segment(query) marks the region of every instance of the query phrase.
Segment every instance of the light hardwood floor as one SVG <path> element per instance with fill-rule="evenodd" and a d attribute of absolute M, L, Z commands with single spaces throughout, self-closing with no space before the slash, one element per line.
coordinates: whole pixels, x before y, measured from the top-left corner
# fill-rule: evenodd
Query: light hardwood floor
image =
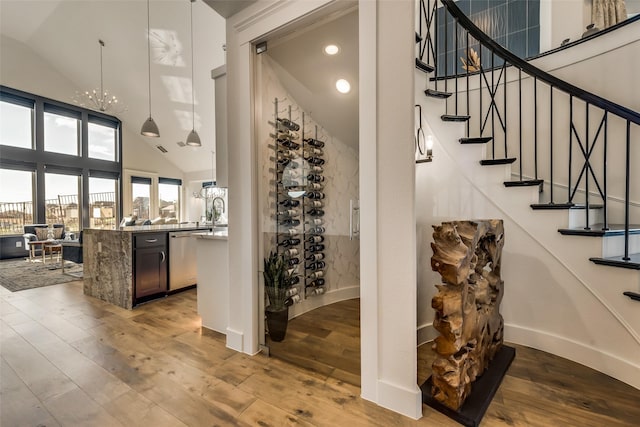
<path fill-rule="evenodd" d="M 359 388 L 326 373 L 304 370 L 280 360 L 259 355 L 252 357 L 225 349 L 223 335 L 200 330 L 200 320 L 195 311 L 196 292 L 192 290 L 127 311 L 83 295 L 81 281 L 13 293 L 0 288 L 0 426 L 7 426 L 264 426 L 457 426 L 454 422 L 425 406 L 423 419 L 413 421 L 359 398 Z M 632 426 L 640 420 L 640 392 L 604 375 L 548 354 L 518 346 L 516 359 L 490 407 L 482 425 L 555 426 Z M 419 351 L 421 363 L 431 357 L 428 345 Z M 420 382 L 428 375 L 427 369 L 419 369 Z"/>

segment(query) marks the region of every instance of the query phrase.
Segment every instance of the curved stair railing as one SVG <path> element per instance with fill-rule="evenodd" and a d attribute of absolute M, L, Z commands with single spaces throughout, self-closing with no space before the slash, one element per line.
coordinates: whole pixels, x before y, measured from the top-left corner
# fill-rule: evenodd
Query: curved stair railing
<path fill-rule="evenodd" d="M 428 81 L 434 87 L 425 90 L 425 96 L 443 98 L 446 105 L 442 120 L 466 122 L 466 137 L 459 141 L 464 144 L 487 144 L 487 157 L 479 162 L 483 165 L 513 164 L 512 173 L 517 179 L 505 182 L 505 186 L 539 186 L 541 192 L 548 187 L 548 201 L 531 205 L 532 209 L 584 209 L 584 221 L 581 227 L 559 230 L 563 234 L 594 236 L 624 235 L 624 254 L 602 258 L 590 258 L 594 263 L 640 270 L 640 253 L 631 253 L 630 235 L 640 234 L 640 226 L 630 223 L 632 206 L 640 214 L 640 176 L 631 177 L 633 163 L 638 171 L 640 161 L 640 113 L 615 103 L 571 84 L 540 69 L 506 49 L 479 29 L 457 6 L 453 0 L 420 0 L 419 10 L 420 18 L 416 40 L 417 48 L 416 67 L 427 74 L 435 73 Z M 558 195 L 557 187 L 566 187 L 566 193 Z M 616 220 L 624 222 L 617 224 L 610 219 L 612 209 Z M 593 218 L 599 210 L 601 221 Z M 619 203 L 614 210 L 610 205 L 615 202 Z"/>

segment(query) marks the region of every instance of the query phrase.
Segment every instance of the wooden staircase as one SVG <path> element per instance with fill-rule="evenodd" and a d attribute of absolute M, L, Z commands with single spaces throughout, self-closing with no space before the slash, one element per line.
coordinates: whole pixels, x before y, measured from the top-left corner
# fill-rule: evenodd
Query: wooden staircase
<path fill-rule="evenodd" d="M 537 187 L 545 202 L 530 204 L 532 211 L 566 210 L 573 219 L 573 226 L 557 230 L 562 235 L 601 239 L 603 249 L 601 255 L 588 258 L 597 265 L 636 270 L 640 270 L 640 225 L 630 223 L 632 206 L 630 191 L 638 191 L 639 182 L 630 182 L 630 146 L 639 140 L 632 140 L 631 134 L 640 135 L 640 114 L 574 86 L 539 69 L 512 54 L 486 35 L 463 14 L 452 0 L 432 1 L 420 0 L 420 33 L 416 33 L 417 54 L 416 68 L 425 73 L 432 88 L 424 90 L 425 97 L 440 99 L 446 103 L 445 114 L 440 116 L 442 121 L 466 125 L 466 136 L 458 140 L 463 145 L 484 144 L 490 156 L 479 161 L 481 166 L 514 165 L 517 179 L 504 181 L 504 188 Z M 475 41 L 475 50 L 491 51 L 491 60 L 482 59 L 479 69 L 473 72 L 447 69 L 449 62 L 445 56 L 444 67 L 438 67 L 434 28 L 438 28 L 437 19 L 439 5 L 450 15 L 455 28 L 449 30 L 455 37 L 455 45 L 460 52 L 467 52 L 467 64 L 470 38 Z M 614 182 L 615 190 L 625 194 L 623 208 L 616 211 L 616 220 L 621 219 L 621 223 L 612 223 L 609 218 L 613 209 L 609 200 L 612 183 L 608 182 L 607 155 L 612 155 L 607 146 L 613 126 L 625 128 L 626 140 L 617 143 L 626 149 L 625 159 L 617 159 L 617 164 L 626 166 L 626 179 L 624 183 Z M 570 105 L 569 121 L 564 132 L 569 140 L 557 141 L 558 130 L 553 111 L 560 101 Z M 561 151 L 569 150 L 567 174 L 559 179 L 554 173 L 559 167 L 554 155 Z M 535 102 L 533 117 L 524 118 L 523 98 Z M 550 130 L 543 136 L 544 126 L 539 124 L 542 116 L 548 117 Z M 624 295 L 635 301 L 640 301 L 640 293 L 625 290 Z M 604 160 L 597 161 L 593 152 L 604 145 Z M 596 129 L 589 129 L 589 113 L 600 122 Z M 528 81 L 532 93 L 523 95 L 523 74 Z M 527 123 L 532 123 L 533 131 L 531 135 L 522 135 Z M 566 195 L 558 197 L 556 187 L 566 187 Z M 547 155 L 543 159 L 539 145 L 545 144 Z M 533 160 L 530 151 L 523 149 L 523 144 L 534 150 Z M 544 162 L 549 166 L 545 173 L 539 165 Z M 477 81 L 476 93 L 471 89 L 472 81 Z M 509 156 L 509 150 L 517 150 L 518 156 Z M 539 95 L 546 93 L 548 104 Z M 493 66 L 487 69 L 483 66 L 485 62 Z M 525 166 L 532 176 L 526 176 Z M 482 110 L 488 102 L 487 111 Z"/>

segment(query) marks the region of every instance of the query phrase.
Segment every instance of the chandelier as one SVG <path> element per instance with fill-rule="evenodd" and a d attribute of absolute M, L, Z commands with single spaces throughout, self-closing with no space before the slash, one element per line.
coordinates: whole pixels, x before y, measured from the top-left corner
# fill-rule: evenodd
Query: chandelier
<path fill-rule="evenodd" d="M 89 91 L 81 92 L 77 92 L 74 98 L 74 102 L 79 105 L 86 108 L 106 113 L 120 113 L 126 111 L 126 106 L 121 104 L 115 95 L 109 93 L 109 91 L 104 89 L 103 80 L 103 48 L 105 44 L 103 40 L 98 40 L 100 47 L 100 88 Z"/>

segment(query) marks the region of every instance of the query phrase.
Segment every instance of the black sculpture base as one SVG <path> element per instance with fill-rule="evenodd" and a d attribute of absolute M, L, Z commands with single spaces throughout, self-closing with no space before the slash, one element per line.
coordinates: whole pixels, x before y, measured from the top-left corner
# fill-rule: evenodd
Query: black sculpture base
<path fill-rule="evenodd" d="M 463 425 L 469 427 L 477 427 L 483 417 L 512 361 L 515 356 L 515 348 L 503 345 L 489 365 L 487 369 L 472 385 L 471 392 L 459 410 L 455 411 L 443 405 L 431 396 L 432 381 L 431 376 L 421 385 L 422 397 L 423 403 L 437 410 Z"/>

